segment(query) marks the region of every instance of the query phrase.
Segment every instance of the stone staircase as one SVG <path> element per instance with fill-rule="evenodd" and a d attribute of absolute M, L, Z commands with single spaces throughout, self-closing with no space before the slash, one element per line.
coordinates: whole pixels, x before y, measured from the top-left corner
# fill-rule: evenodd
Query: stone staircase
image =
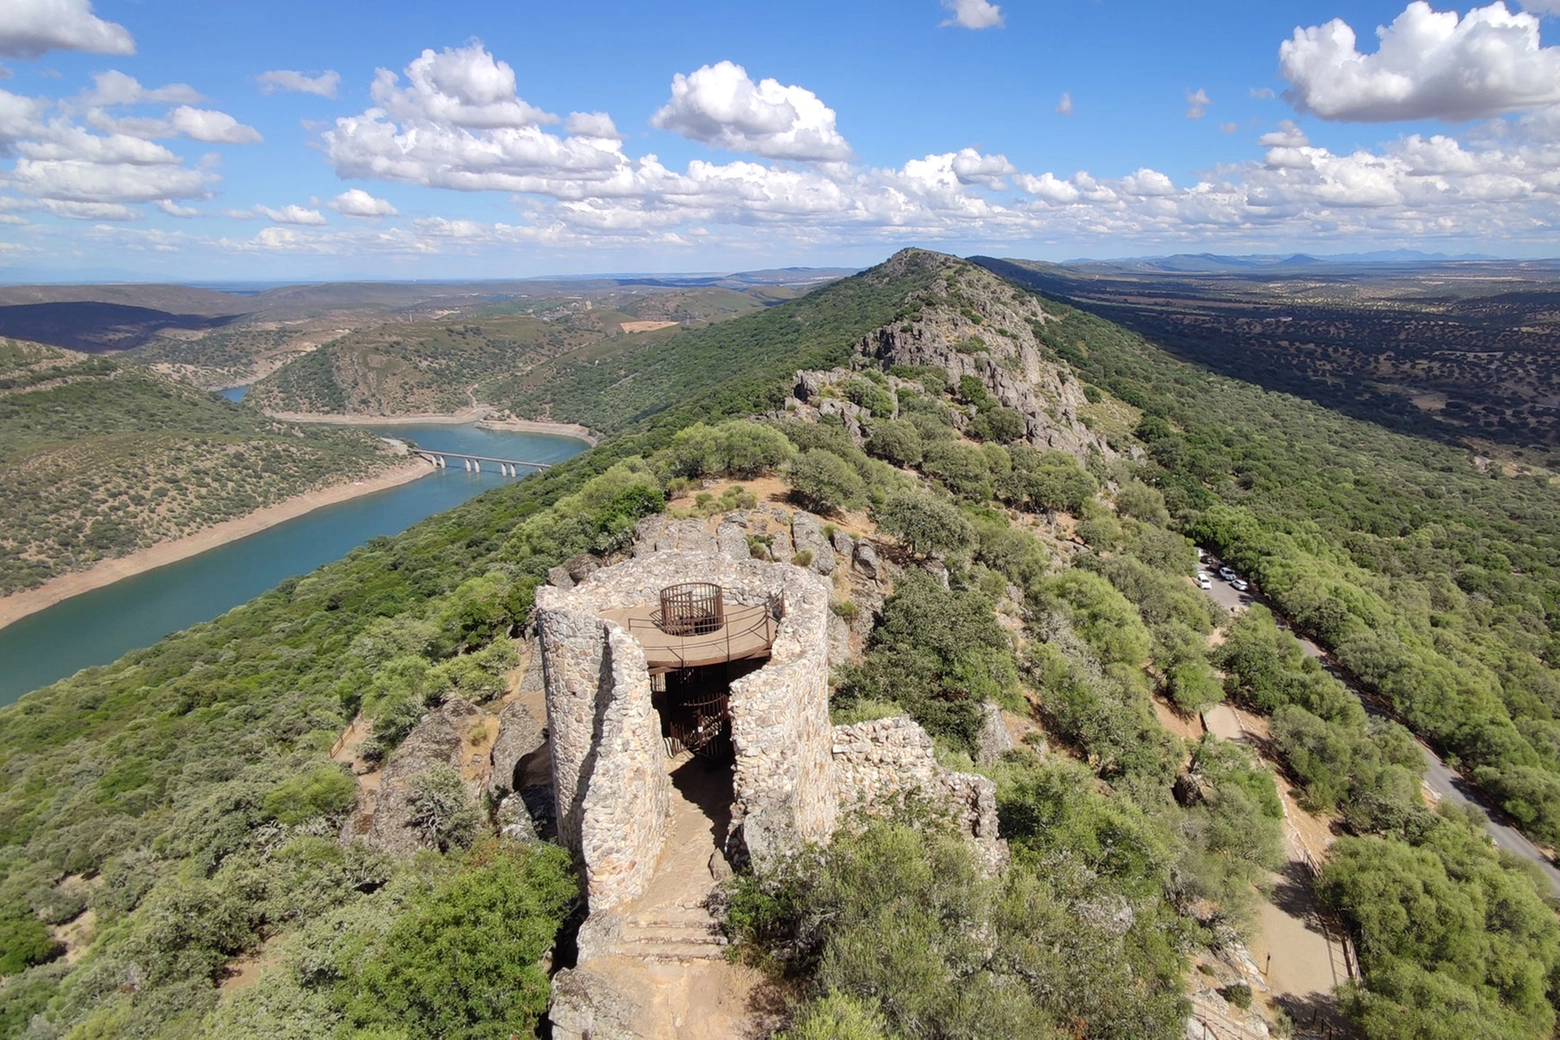
<path fill-rule="evenodd" d="M 621 931 L 611 951 L 612 955 L 642 959 L 662 963 L 687 963 L 697 961 L 718 961 L 724 959 L 727 939 L 720 933 L 716 920 L 702 905 L 674 904 L 628 914 L 623 918 Z"/>

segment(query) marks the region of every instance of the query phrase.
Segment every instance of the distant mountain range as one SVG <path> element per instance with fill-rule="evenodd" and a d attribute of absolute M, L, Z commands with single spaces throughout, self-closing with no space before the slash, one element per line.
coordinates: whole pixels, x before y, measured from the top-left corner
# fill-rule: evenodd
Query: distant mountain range
<path fill-rule="evenodd" d="M 1065 261 L 1062 266 L 1075 267 L 1104 267 L 1150 271 L 1193 273 L 1239 271 L 1276 267 L 1304 267 L 1335 264 L 1424 264 L 1466 262 L 1499 262 L 1506 258 L 1483 254 L 1451 254 L 1405 249 L 1395 249 L 1360 253 L 1316 255 L 1302 253 L 1286 254 L 1225 255 L 1206 253 L 1102 260 L 1080 259 Z"/>

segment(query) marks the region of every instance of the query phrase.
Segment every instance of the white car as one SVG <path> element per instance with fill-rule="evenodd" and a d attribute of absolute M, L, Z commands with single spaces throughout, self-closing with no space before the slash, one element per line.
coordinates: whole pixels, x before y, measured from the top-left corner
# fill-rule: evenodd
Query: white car
<path fill-rule="evenodd" d="M 1245 580 L 1237 577 L 1230 581 L 1231 586 L 1237 591 L 1242 592 L 1248 591 L 1249 587 L 1249 583 Z"/>
<path fill-rule="evenodd" d="M 1233 582 L 1237 577 L 1236 573 L 1228 566 L 1222 566 L 1218 572 L 1220 577 L 1227 582 Z"/>
<path fill-rule="evenodd" d="M 1199 588 L 1206 590 L 1211 589 L 1212 583 L 1212 579 L 1210 575 L 1206 573 L 1198 573 L 1196 578 Z"/>

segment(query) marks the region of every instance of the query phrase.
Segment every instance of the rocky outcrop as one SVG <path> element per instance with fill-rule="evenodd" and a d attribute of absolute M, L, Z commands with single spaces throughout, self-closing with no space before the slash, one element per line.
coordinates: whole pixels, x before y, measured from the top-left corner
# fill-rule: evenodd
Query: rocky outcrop
<path fill-rule="evenodd" d="M 1018 290 L 988 271 L 951 257 L 919 253 L 904 256 L 906 262 L 937 271 L 930 285 L 911 296 L 912 313 L 865 336 L 856 344 L 850 367 L 827 371 L 799 371 L 785 414 L 813 421 L 836 417 L 860 444 L 873 415 L 847 399 L 844 388 L 860 368 L 888 369 L 897 365 L 928 366 L 944 370 L 952 387 L 965 376 L 974 377 L 999 404 L 1022 415 L 1025 440 L 1037 449 L 1065 451 L 1083 460 L 1094 450 L 1113 460 L 1117 453 L 1080 420 L 1086 402 L 1081 384 L 1071 370 L 1039 337 L 1050 318 L 1036 297 Z M 895 391 L 907 381 L 885 374 L 884 382 Z M 968 423 L 969 413 L 955 413 L 955 422 Z"/>
<path fill-rule="evenodd" d="M 998 833 L 995 784 L 984 776 L 948 771 L 936 761 L 933 740 L 920 726 L 907 716 L 834 727 L 833 767 L 843 809 L 891 811 L 908 799 L 923 799 L 933 810 L 941 813 L 982 850 L 991 869 L 996 870 L 1006 859 L 1008 849 Z"/>
<path fill-rule="evenodd" d="M 409 858 L 425 845 L 415 821 L 412 803 L 412 782 L 436 766 L 460 767 L 463 749 L 461 732 L 470 716 L 478 714 L 477 709 L 458 698 L 452 698 L 439 709 L 426 715 L 388 758 L 381 775 L 372 823 L 364 837 L 377 848 L 397 858 Z"/>
<path fill-rule="evenodd" d="M 982 727 L 976 739 L 976 761 L 982 765 L 989 765 L 996 762 L 1002 755 L 1013 748 L 1014 744 L 1000 705 L 990 702 L 982 704 Z"/>
<path fill-rule="evenodd" d="M 529 710 L 517 700 L 504 706 L 499 715 L 499 730 L 490 755 L 492 769 L 489 790 L 496 794 L 525 787 L 523 780 L 516 777 L 516 769 L 521 760 L 545 747 L 547 738 L 542 723 L 534 718 Z"/>

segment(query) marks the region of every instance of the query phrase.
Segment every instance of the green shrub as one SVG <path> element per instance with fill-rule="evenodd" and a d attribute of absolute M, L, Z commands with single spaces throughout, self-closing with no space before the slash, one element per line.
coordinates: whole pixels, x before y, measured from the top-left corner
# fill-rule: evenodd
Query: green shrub
<path fill-rule="evenodd" d="M 954 505 L 923 492 L 901 490 L 890 494 L 883 506 L 873 511 L 873 519 L 881 529 L 918 554 L 949 554 L 969 549 L 975 541 L 975 530 Z"/>
<path fill-rule="evenodd" d="M 928 444 L 925 449 L 922 467 L 924 472 L 937 479 L 955 493 L 978 503 L 990 499 L 992 490 L 990 466 L 980 449 L 972 445 L 949 441 Z"/>
<path fill-rule="evenodd" d="M 786 478 L 792 493 L 803 505 L 818 512 L 831 513 L 860 504 L 865 496 L 866 484 L 855 468 L 835 454 L 822 449 L 811 449 L 794 461 Z"/>
<path fill-rule="evenodd" d="M 412 778 L 409 787 L 410 824 L 417 829 L 423 842 L 442 851 L 467 847 L 474 841 L 483 822 L 482 815 L 469 796 L 463 779 L 454 768 L 446 764 L 438 764 Z"/>
<path fill-rule="evenodd" d="M 892 1040 L 886 1021 L 873 1002 L 835 992 L 803 1005 L 789 1028 L 776 1036 L 774 1040 Z"/>
<path fill-rule="evenodd" d="M 46 926 L 34 916 L 23 911 L 0 916 L 0 976 L 14 975 L 31 966 L 52 960 L 64 953 L 64 947 L 54 939 Z"/>
<path fill-rule="evenodd" d="M 896 406 L 894 395 L 887 387 L 866 379 L 853 378 L 845 385 L 846 397 L 853 403 L 868 410 L 875 418 L 888 419 L 894 417 Z"/>
<path fill-rule="evenodd" d="M 360 960 L 337 966 L 345 971 L 333 995 L 343 1005 L 347 1021 L 366 1035 L 403 1036 L 417 1040 L 477 1040 L 514 1035 L 531 1036 L 547 1006 L 550 982 L 539 961 L 553 944 L 556 931 L 578 890 L 564 851 L 549 845 L 516 846 L 489 841 L 468 853 L 468 865 L 413 904 Z"/>
<path fill-rule="evenodd" d="M 870 436 L 865 445 L 868 454 L 900 467 L 912 466 L 920 463 L 923 455 L 923 444 L 921 434 L 914 423 L 906 420 L 883 419 L 872 422 Z"/>
<path fill-rule="evenodd" d="M 338 817 L 351 810 L 357 798 L 357 783 L 344 770 L 336 766 L 323 766 L 306 774 L 295 776 L 284 781 L 266 795 L 263 805 L 266 815 L 284 824 L 294 825 L 317 816 Z"/>

